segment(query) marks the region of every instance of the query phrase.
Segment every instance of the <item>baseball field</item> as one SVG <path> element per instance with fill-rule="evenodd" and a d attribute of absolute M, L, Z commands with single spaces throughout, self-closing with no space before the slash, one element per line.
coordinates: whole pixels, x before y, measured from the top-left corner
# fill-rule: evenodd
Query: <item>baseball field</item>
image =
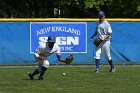
<path fill-rule="evenodd" d="M 38 76 L 36 76 L 34 80 L 29 80 L 27 74 L 28 72 L 32 71 L 36 68 L 34 67 L 21 67 L 17 66 L 13 67 L 2 67 L 4 66 L 0 67 L 0 93 L 139 93 L 140 89 L 140 67 L 138 66 L 118 66 L 116 67 L 117 69 L 115 73 L 110 73 L 109 71 L 109 67 L 107 66 L 101 66 L 101 70 L 99 74 L 94 72 L 95 68 L 94 66 L 84 66 L 80 67 L 76 66 L 69 66 L 65 67 L 61 66 L 51 66 L 47 71 L 45 74 L 44 80 L 37 80 Z M 62 75 L 62 73 L 65 73 L 65 76 Z"/>

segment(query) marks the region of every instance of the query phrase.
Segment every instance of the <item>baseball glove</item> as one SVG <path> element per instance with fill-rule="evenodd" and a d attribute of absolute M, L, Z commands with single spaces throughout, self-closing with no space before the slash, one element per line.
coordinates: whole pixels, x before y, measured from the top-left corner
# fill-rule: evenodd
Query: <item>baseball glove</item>
<path fill-rule="evenodd" d="M 101 45 L 99 44 L 101 44 L 103 40 L 99 38 L 97 38 L 96 40 L 95 38 L 94 45 L 97 47 Z"/>
<path fill-rule="evenodd" d="M 73 60 L 74 56 L 73 58 L 73 55 L 69 55 L 66 59 L 66 64 L 70 64 Z"/>

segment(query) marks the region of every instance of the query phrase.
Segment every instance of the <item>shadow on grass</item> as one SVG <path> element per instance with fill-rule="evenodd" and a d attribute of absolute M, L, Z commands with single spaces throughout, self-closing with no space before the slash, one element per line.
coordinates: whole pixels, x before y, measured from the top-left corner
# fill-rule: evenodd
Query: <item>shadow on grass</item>
<path fill-rule="evenodd" d="M 33 80 L 38 81 L 43 81 L 41 80 L 35 79 L 31 80 L 27 78 L 25 78 L 21 80 L 30 81 L 35 81 Z"/>

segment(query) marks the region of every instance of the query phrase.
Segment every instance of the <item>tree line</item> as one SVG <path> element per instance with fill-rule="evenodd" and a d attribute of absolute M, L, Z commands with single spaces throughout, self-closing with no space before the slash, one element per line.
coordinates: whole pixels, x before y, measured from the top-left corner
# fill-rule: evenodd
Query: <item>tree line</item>
<path fill-rule="evenodd" d="M 57 17 L 64 18 L 96 18 L 97 16 L 98 11 L 102 10 L 103 11 L 106 13 L 106 17 L 111 18 L 140 18 L 140 0 L 0 0 L 0 18 L 59 18 Z"/>

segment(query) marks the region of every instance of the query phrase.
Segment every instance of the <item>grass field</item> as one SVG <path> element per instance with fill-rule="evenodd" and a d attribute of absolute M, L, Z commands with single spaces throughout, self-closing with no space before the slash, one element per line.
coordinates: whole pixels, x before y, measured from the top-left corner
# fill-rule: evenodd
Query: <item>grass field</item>
<path fill-rule="evenodd" d="M 45 74 L 44 80 L 41 81 L 37 80 L 38 76 L 35 77 L 35 80 L 29 80 L 27 76 L 27 72 L 32 71 L 36 68 L 34 67 L 25 67 L 5 68 L 0 68 L 0 93 L 139 93 L 140 91 L 140 67 L 138 66 L 117 66 L 117 71 L 114 73 L 110 73 L 109 71 L 109 67 L 107 66 L 102 66 L 101 68 L 101 72 L 97 74 L 98 73 L 94 73 L 95 67 L 73 67 L 69 66 L 71 67 L 50 67 Z M 63 71 L 64 72 L 67 74 L 64 76 L 62 76 Z"/>

